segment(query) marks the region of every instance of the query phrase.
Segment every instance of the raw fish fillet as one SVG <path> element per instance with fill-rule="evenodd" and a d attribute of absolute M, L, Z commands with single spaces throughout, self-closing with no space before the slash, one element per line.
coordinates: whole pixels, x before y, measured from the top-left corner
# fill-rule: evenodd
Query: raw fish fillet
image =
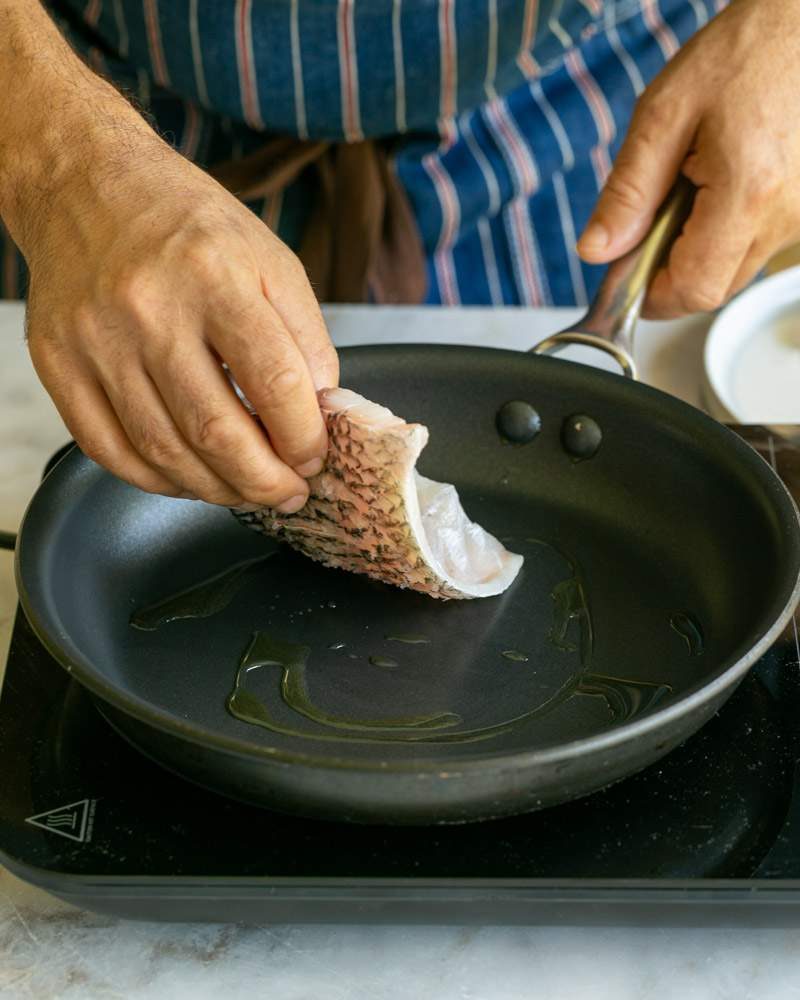
<path fill-rule="evenodd" d="M 524 558 L 507 551 L 500 542 L 466 517 L 454 486 L 435 482 L 420 475 L 414 466 L 428 440 L 428 429 L 420 424 L 409 424 L 386 409 L 347 389 L 330 389 L 320 392 L 320 404 L 330 438 L 325 470 L 309 481 L 310 497 L 303 510 L 289 516 L 265 507 L 253 513 L 234 512 L 237 519 L 254 529 L 278 538 L 320 563 L 362 574 L 398 587 L 410 588 L 441 599 L 486 597 L 503 593 L 518 574 Z"/>

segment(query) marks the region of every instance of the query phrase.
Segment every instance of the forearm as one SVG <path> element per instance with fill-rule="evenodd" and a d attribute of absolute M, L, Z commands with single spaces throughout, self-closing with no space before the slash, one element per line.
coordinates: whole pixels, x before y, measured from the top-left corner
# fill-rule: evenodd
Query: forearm
<path fill-rule="evenodd" d="M 40 4 L 29 0 L 0 0 L 0 215 L 25 254 L 35 235 L 40 218 L 53 207 L 54 201 L 77 180 L 91 176 L 98 148 L 111 146 L 107 139 L 111 132 L 121 150 L 125 148 L 125 135 L 156 137 L 122 95 L 83 64 L 66 43 Z"/>

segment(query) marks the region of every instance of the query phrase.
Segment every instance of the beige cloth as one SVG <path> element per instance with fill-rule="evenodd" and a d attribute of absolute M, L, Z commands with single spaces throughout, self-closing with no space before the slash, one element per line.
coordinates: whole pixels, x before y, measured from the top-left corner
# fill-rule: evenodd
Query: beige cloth
<path fill-rule="evenodd" d="M 243 201 L 273 196 L 291 184 L 304 171 L 314 171 L 315 200 L 298 252 L 318 297 L 326 302 L 420 303 L 424 298 L 426 287 L 424 252 L 408 200 L 389 163 L 385 145 L 370 141 L 346 144 L 278 137 L 243 159 L 227 162 L 211 170 L 211 175 Z"/>

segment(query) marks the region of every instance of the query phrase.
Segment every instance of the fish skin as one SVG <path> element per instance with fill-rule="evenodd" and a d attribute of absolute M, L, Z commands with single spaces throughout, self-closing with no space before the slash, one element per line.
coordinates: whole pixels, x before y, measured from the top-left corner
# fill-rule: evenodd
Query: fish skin
<path fill-rule="evenodd" d="M 408 423 L 345 389 L 322 390 L 318 397 L 330 440 L 324 469 L 309 481 L 310 496 L 304 508 L 291 516 L 266 507 L 253 512 L 232 511 L 240 523 L 284 542 L 323 565 L 365 575 L 393 586 L 412 589 L 442 600 L 474 597 L 440 574 L 426 560 L 415 535 L 413 511 L 409 511 L 406 494 L 413 489 L 414 466 L 428 439 L 428 429 L 420 424 Z M 500 548 L 510 559 L 522 560 Z M 416 521 L 422 528 L 418 511 Z"/>

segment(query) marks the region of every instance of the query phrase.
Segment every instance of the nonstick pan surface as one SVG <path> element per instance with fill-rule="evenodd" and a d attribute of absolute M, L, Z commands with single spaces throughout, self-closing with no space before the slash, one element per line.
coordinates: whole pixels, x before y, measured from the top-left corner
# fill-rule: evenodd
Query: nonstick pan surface
<path fill-rule="evenodd" d="M 519 580 L 500 598 L 443 603 L 315 564 L 240 526 L 225 509 L 142 494 L 111 477 L 75 450 L 62 459 L 40 487 L 26 515 L 18 544 L 17 569 L 21 600 L 34 629 L 57 659 L 94 694 L 106 718 L 145 753 L 196 782 L 264 806 L 320 817 L 382 823 L 425 823 L 473 820 L 527 811 L 577 797 L 642 768 L 691 735 L 715 711 L 787 622 L 799 595 L 800 531 L 794 502 L 770 467 L 733 433 L 674 398 L 619 377 L 555 359 L 485 349 L 407 346 L 342 350 L 342 383 L 431 429 L 420 472 L 456 484 L 468 514 L 526 557 Z M 227 592 L 230 602 L 209 617 L 175 620 L 145 632 L 128 624 L 136 612 L 248 560 L 257 560 Z M 510 400 L 528 401 L 541 416 L 542 430 L 529 444 L 512 446 L 497 432 L 496 414 Z M 562 446 L 562 422 L 575 413 L 589 415 L 603 431 L 596 456 L 577 462 Z M 243 722 L 226 709 L 241 659 L 255 633 L 262 633 L 264 663 L 240 677 L 245 707 L 274 728 Z M 303 671 L 305 716 L 281 698 L 281 676 Z M 211 586 L 205 606 L 225 603 Z"/>

